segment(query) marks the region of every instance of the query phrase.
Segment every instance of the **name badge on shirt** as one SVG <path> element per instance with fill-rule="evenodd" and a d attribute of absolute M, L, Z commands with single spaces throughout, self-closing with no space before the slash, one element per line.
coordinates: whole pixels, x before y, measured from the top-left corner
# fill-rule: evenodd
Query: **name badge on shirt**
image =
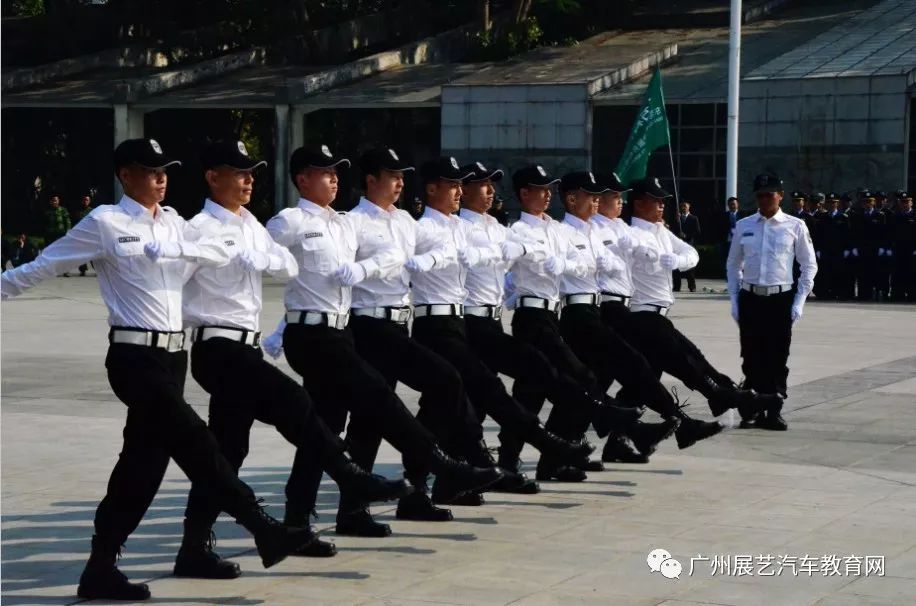
<path fill-rule="evenodd" d="M 586 248 L 586 246 L 582 244 L 578 244 L 577 243 L 576 248 L 580 250 L 585 250 Z"/>
<path fill-rule="evenodd" d="M 235 246 L 236 244 L 234 240 L 228 239 L 230 240 L 225 240 L 224 243 L 227 246 Z"/>
<path fill-rule="evenodd" d="M 613 244 L 615 242 L 612 240 L 606 240 L 602 241 L 602 243 L 604 246 L 608 246 Z"/>
<path fill-rule="evenodd" d="M 323 232 L 306 232 L 303 236 L 304 239 L 308 239 L 312 238 L 321 237 L 323 236 Z"/>
<path fill-rule="evenodd" d="M 753 236 L 755 232 L 751 231 L 747 231 L 742 234 L 742 237 Z"/>
<path fill-rule="evenodd" d="M 140 242 L 142 239 L 138 236 L 123 236 L 118 238 L 118 243 L 123 243 Z"/>

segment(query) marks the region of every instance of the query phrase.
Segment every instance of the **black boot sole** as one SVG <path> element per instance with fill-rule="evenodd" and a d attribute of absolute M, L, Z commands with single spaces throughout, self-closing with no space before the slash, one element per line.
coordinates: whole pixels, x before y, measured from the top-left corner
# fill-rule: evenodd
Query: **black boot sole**
<path fill-rule="evenodd" d="M 714 436 L 720 433 L 723 429 L 722 425 L 717 423 L 715 428 L 710 428 L 710 430 L 701 434 L 690 435 L 689 438 L 682 439 L 678 436 L 676 431 L 675 433 L 676 439 L 678 444 L 678 448 L 682 450 L 690 447 L 700 441 Z"/>
<path fill-rule="evenodd" d="M 313 543 L 290 554 L 293 556 L 300 557 L 323 558 L 334 557 L 337 553 L 336 545 L 333 543 L 316 539 Z"/>

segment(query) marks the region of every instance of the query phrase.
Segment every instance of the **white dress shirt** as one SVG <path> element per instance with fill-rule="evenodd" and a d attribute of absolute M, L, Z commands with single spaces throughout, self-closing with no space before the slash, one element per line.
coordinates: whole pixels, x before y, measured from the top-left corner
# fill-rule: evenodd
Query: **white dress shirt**
<path fill-rule="evenodd" d="M 803 220 L 777 210 L 774 216 L 768 219 L 757 213 L 738 221 L 735 236 L 730 247 L 727 263 L 728 288 L 732 297 L 736 297 L 742 283 L 764 286 L 789 285 L 793 284 L 793 260 L 797 260 L 801 270 L 797 287 L 796 302 L 804 302 L 812 288 L 817 265 L 810 234 Z"/>
<path fill-rule="evenodd" d="M 520 220 L 512 225 L 511 230 L 516 233 L 521 240 L 534 240 L 546 246 L 549 255 L 563 259 L 569 272 L 585 271 L 584 263 L 580 260 L 576 248 L 570 244 L 568 235 L 564 233 L 560 223 L 545 215 L 538 217 L 522 211 Z M 545 261 L 525 256 L 515 262 L 511 274 L 511 281 L 513 288 L 513 296 L 522 297 L 534 297 L 546 299 L 552 302 L 558 302 L 560 297 L 559 284 L 559 277 L 549 274 L 544 267 Z"/>
<path fill-rule="evenodd" d="M 592 218 L 591 222 L 603 244 L 624 261 L 625 267 L 619 273 L 612 275 L 605 273 L 599 273 L 598 280 L 601 292 L 627 297 L 631 297 L 633 293 L 632 266 L 636 261 L 634 255 L 639 242 L 631 234 L 632 228 L 619 218 L 613 219 L 597 214 Z"/>
<path fill-rule="evenodd" d="M 674 303 L 672 280 L 672 270 L 666 269 L 657 261 L 633 263 L 632 268 L 632 275 L 634 286 L 634 293 L 630 304 L 637 305 L 648 304 L 657 306 L 668 307 Z M 676 236 L 662 223 L 652 223 L 633 216 L 632 223 L 632 234 L 639 242 L 647 247 L 656 247 L 659 254 L 675 254 L 678 258 L 675 269 L 685 271 L 696 266 L 699 261 L 699 255 L 693 247 Z"/>
<path fill-rule="evenodd" d="M 596 294 L 600 292 L 598 281 L 598 258 L 610 254 L 598 236 L 597 232 L 591 224 L 567 212 L 561 225 L 561 230 L 567 235 L 570 246 L 574 247 L 577 251 L 580 262 L 561 275 L 559 281 L 559 290 L 561 295 L 580 294 Z"/>
<path fill-rule="evenodd" d="M 445 263 L 437 261 L 432 270 L 412 274 L 413 303 L 417 305 L 440 304 L 463 304 L 467 295 L 465 284 L 467 269 L 458 262 L 458 251 L 468 247 L 465 223 L 454 215 L 447 215 L 428 206 L 417 223 L 417 241 L 414 253 L 418 255 L 436 251 L 441 253 Z"/>
<path fill-rule="evenodd" d="M 465 281 L 466 296 L 464 304 L 468 306 L 501 306 L 504 299 L 506 273 L 510 265 L 502 260 L 499 245 L 510 235 L 509 229 L 502 225 L 493 217 L 486 213 L 481 214 L 462 207 L 459 213 L 459 218 L 467 223 L 466 235 L 475 245 L 483 247 L 488 241 L 492 252 L 498 257 L 495 262 L 476 266 L 468 269 Z"/>
<path fill-rule="evenodd" d="M 2 293 L 4 297 L 17 295 L 42 281 L 74 267 L 92 261 L 97 272 L 101 295 L 109 311 L 109 326 L 129 327 L 165 332 L 182 331 L 182 288 L 198 265 L 218 267 L 229 263 L 229 254 L 221 241 L 205 239 L 172 208 L 156 206 L 151 211 L 125 195 L 117 205 L 100 205 L 64 236 L 47 247 L 36 260 L 2 274 Z M 144 246 L 151 241 L 177 242 L 181 250 L 181 258 L 151 260 L 144 252 Z"/>
<path fill-rule="evenodd" d="M 262 277 L 260 271 L 249 271 L 237 263 L 238 255 L 247 249 L 265 253 L 269 262 L 266 271 L 273 277 L 285 281 L 297 275 L 298 267 L 290 252 L 273 241 L 266 230 L 250 212 L 242 207 L 237 215 L 207 198 L 202 211 L 189 222 L 205 237 L 222 241 L 232 258 L 232 262 L 222 267 L 201 267 L 194 272 L 184 289 L 184 323 L 186 327 L 215 326 L 238 328 L 251 331 L 259 331 L 259 318 L 262 307 Z"/>
<path fill-rule="evenodd" d="M 322 207 L 308 200 L 300 198 L 296 207 L 285 209 L 267 222 L 267 230 L 277 243 L 289 248 L 299 265 L 299 275 L 287 284 L 284 299 L 286 309 L 342 314 L 349 312 L 352 300 L 352 287 L 342 285 L 335 273 L 340 266 L 356 261 L 358 242 L 355 215 L 338 213 L 329 207 Z M 364 258 L 360 263 L 366 271 L 367 278 L 374 278 L 393 273 L 399 276 L 406 258 L 399 248 L 383 245 L 375 256 Z"/>
<path fill-rule="evenodd" d="M 393 207 L 386 210 L 363 197 L 350 213 L 356 221 L 357 245 L 356 259 L 360 261 L 374 256 L 386 246 L 393 245 L 400 249 L 407 260 L 415 254 L 416 238 L 416 222 L 406 211 Z M 386 275 L 368 279 L 353 287 L 352 308 L 395 307 L 405 307 L 410 305 L 410 276 L 406 268 L 401 267 L 399 271 L 392 272 Z"/>

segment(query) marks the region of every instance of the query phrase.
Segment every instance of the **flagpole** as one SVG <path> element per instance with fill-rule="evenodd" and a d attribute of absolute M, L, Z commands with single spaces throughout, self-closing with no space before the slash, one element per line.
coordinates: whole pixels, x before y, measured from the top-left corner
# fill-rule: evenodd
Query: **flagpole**
<path fill-rule="evenodd" d="M 738 145 L 739 111 L 740 53 L 742 10 L 742 0 L 731 0 L 728 79 L 728 108 L 727 131 L 726 160 L 726 199 L 737 196 Z M 725 205 L 727 210 L 727 201 Z"/>

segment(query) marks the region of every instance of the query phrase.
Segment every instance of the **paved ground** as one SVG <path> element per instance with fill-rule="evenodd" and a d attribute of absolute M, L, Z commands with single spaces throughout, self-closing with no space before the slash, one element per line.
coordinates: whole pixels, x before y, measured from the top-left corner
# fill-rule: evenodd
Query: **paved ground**
<path fill-rule="evenodd" d="M 537 496 L 492 495 L 483 508 L 456 508 L 456 522 L 436 525 L 393 521 L 394 536 L 384 539 L 337 538 L 340 555 L 330 560 L 289 559 L 268 572 L 261 569 L 251 543 L 231 520 L 218 523 L 219 551 L 240 561 L 245 576 L 232 582 L 179 581 L 170 576 L 188 484 L 174 465 L 142 527 L 128 543 L 121 564 L 133 579 L 150 582 L 156 603 L 183 604 L 647 604 L 909 604 L 916 593 L 916 311 L 904 306 L 808 303 L 793 349 L 788 433 L 733 430 L 683 452 L 667 442 L 646 466 L 614 466 L 583 484 L 550 484 Z M 104 373 L 105 314 L 92 278 L 55 280 L 2 307 L 2 600 L 4 604 L 75 604 L 75 585 L 89 546 L 92 516 L 118 451 L 124 409 L 109 392 Z M 738 375 L 736 332 L 721 294 L 684 295 L 675 312 L 675 320 L 725 372 Z M 257 426 L 244 476 L 281 517 L 285 479 L 293 450 L 268 428 Z M 684 568 L 678 580 L 648 570 L 647 553 L 665 548 Z M 337 496 L 330 482 L 322 487 L 319 527 L 329 528 Z M 380 458 L 383 473 L 399 474 L 398 456 L 386 445 Z M 270 286 L 266 322 L 278 318 L 279 288 Z M 205 396 L 189 378 L 188 399 L 204 413 Z M 693 394 L 691 410 L 707 417 L 703 400 Z M 376 507 L 379 518 L 392 521 L 392 507 Z M 884 569 L 866 573 L 865 558 L 873 568 L 884 556 Z M 488 425 L 488 438 L 495 444 L 495 429 Z"/>

